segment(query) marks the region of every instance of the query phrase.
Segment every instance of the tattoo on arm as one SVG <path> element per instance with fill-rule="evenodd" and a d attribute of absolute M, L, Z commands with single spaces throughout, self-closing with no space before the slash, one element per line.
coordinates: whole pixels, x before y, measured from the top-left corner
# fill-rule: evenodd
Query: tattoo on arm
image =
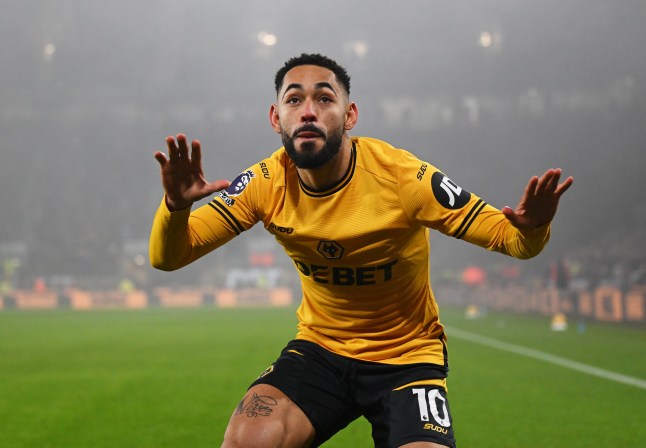
<path fill-rule="evenodd" d="M 269 416 L 273 411 L 273 407 L 277 405 L 277 400 L 269 396 L 260 396 L 255 393 L 252 396 L 246 403 L 244 398 L 241 400 L 236 409 L 234 415 L 242 415 L 244 414 L 248 417 Z"/>

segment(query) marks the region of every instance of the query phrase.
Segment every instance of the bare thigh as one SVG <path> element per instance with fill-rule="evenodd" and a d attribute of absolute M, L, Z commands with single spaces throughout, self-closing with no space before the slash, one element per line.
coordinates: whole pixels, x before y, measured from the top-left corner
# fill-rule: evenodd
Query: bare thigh
<path fill-rule="evenodd" d="M 236 408 L 230 420 L 224 436 L 223 448 L 254 448 L 269 447 L 300 448 L 309 446 L 315 435 L 314 429 L 310 421 L 300 408 L 278 389 L 266 384 L 259 384 L 250 388 Z"/>

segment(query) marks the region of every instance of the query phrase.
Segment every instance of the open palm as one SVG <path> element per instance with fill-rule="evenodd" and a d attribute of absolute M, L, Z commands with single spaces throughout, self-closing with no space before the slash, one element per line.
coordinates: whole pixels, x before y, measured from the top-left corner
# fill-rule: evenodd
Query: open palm
<path fill-rule="evenodd" d="M 562 195 L 573 184 L 573 178 L 569 177 L 559 185 L 561 174 L 561 169 L 548 169 L 540 178 L 536 176 L 532 177 L 528 183 L 522 196 L 515 210 L 509 207 L 504 207 L 502 211 L 509 221 L 516 227 L 522 230 L 530 230 L 551 222 L 555 215 L 558 207 L 559 200 Z"/>
<path fill-rule="evenodd" d="M 165 138 L 168 150 L 168 157 L 159 151 L 153 155 L 160 165 L 162 184 L 166 194 L 166 202 L 171 211 L 184 209 L 189 207 L 195 202 L 213 193 L 229 186 L 230 182 L 226 180 L 219 180 L 212 182 L 207 182 L 203 174 L 201 159 L 201 143 L 197 140 L 192 140 L 190 152 L 185 134 L 178 134 L 176 138 L 172 136 Z"/>

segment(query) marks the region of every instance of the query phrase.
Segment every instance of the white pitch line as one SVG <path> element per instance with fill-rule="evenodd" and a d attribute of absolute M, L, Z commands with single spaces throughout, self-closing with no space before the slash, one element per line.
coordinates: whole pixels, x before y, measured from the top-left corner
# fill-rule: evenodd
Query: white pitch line
<path fill-rule="evenodd" d="M 643 389 L 646 389 L 646 380 L 621 374 L 574 361 L 547 353 L 518 345 L 504 342 L 469 332 L 453 327 L 445 327 L 448 337 L 454 337 L 501 350 L 532 358 L 540 360 L 598 377 L 609 380 Z"/>

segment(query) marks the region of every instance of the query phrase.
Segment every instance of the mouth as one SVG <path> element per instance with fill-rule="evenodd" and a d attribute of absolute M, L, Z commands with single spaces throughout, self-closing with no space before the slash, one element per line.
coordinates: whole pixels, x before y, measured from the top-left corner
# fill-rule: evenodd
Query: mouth
<path fill-rule="evenodd" d="M 304 127 L 298 130 L 294 134 L 294 138 L 307 139 L 324 138 L 324 133 L 318 129 L 311 126 L 307 126 L 309 127 Z"/>
<path fill-rule="evenodd" d="M 303 139 L 310 139 L 321 138 L 323 137 L 319 134 L 315 132 L 311 132 L 310 131 L 306 132 L 297 133 L 296 138 Z"/>

